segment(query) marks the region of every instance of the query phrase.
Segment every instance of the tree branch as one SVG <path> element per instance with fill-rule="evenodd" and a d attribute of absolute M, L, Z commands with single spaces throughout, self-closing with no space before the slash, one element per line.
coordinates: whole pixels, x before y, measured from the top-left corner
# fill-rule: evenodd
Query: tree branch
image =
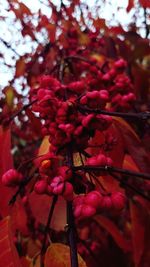
<path fill-rule="evenodd" d="M 77 246 L 76 233 L 76 230 L 74 220 L 72 205 L 72 201 L 67 201 L 67 229 L 70 249 L 71 267 L 78 267 Z M 71 168 L 74 166 L 73 161 L 73 154 L 71 144 L 69 145 L 67 145 L 67 165 Z M 63 84 L 64 75 L 64 71 L 66 66 L 65 63 L 66 61 L 62 59 L 60 66 L 59 73 L 59 79 Z M 68 96 L 67 95 L 67 91 L 65 90 L 64 100 L 67 100 Z"/>
<path fill-rule="evenodd" d="M 41 251 L 41 258 L 40 263 L 41 267 L 44 267 L 43 260 L 42 258 L 45 252 L 46 247 L 46 243 L 47 235 L 51 221 L 55 207 L 58 197 L 56 194 L 53 198 L 52 203 L 50 207 L 49 213 L 48 217 L 47 222 L 44 233 L 44 237 L 42 246 Z"/>
<path fill-rule="evenodd" d="M 92 109 L 87 107 L 81 106 L 83 105 L 78 105 L 79 112 L 80 110 L 83 113 L 87 113 L 85 112 L 90 113 L 99 114 L 108 115 L 116 117 L 121 117 L 127 119 L 131 118 L 135 119 L 136 117 L 136 119 L 147 120 L 149 117 L 150 119 L 150 112 L 146 112 L 132 113 L 132 112 L 130 113 L 116 112 L 104 110 L 98 109 Z"/>
<path fill-rule="evenodd" d="M 80 170 L 89 171 L 102 171 L 106 172 L 106 173 L 111 171 L 113 173 L 117 173 L 129 176 L 141 178 L 145 180 L 150 180 L 150 174 L 146 173 L 141 173 L 133 171 L 127 169 L 123 169 L 115 167 L 109 166 L 95 166 L 83 165 L 85 166 L 79 165 L 81 166 L 74 166 L 73 165 L 72 170 L 76 171 Z"/>
<path fill-rule="evenodd" d="M 146 195 L 141 191 L 136 188 L 132 185 L 127 183 L 128 182 L 124 180 L 119 177 L 115 174 L 110 171 L 109 174 L 114 178 L 120 182 L 120 186 L 122 186 L 122 187 L 131 189 L 131 190 L 145 199 L 149 201 L 150 201 L 150 197 Z"/>

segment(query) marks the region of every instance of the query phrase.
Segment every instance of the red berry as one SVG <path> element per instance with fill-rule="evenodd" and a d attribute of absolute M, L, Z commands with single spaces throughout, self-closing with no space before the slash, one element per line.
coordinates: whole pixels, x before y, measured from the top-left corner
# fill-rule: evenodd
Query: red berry
<path fill-rule="evenodd" d="M 111 198 L 113 207 L 117 210 L 120 210 L 124 208 L 125 206 L 126 199 L 124 194 L 120 192 L 113 192 Z"/>
<path fill-rule="evenodd" d="M 68 201 L 72 201 L 73 199 L 73 187 L 71 183 L 67 182 L 65 182 L 65 189 L 63 193 L 63 197 Z"/>
<path fill-rule="evenodd" d="M 111 208 L 112 206 L 112 201 L 110 196 L 104 196 L 101 203 L 101 209 L 102 207 L 105 211 L 106 208 L 106 210 Z"/>
<path fill-rule="evenodd" d="M 39 194 L 44 194 L 46 192 L 47 188 L 47 184 L 45 180 L 41 180 L 36 182 L 34 187 L 34 191 Z"/>
<path fill-rule="evenodd" d="M 96 209 L 93 207 L 89 205 L 83 205 L 82 207 L 81 218 L 82 216 L 87 218 L 90 217 L 91 217 L 96 214 Z"/>
<path fill-rule="evenodd" d="M 86 195 L 85 198 L 85 204 L 88 205 L 89 205 L 95 208 L 95 209 L 99 208 L 101 204 L 102 198 L 101 194 L 97 191 L 92 191 Z"/>
<path fill-rule="evenodd" d="M 13 169 L 9 169 L 8 171 L 3 174 L 2 179 L 2 183 L 6 186 L 11 186 L 9 187 L 13 186 L 12 187 L 19 185 L 23 178 L 22 174 L 17 171 L 18 170 Z"/>

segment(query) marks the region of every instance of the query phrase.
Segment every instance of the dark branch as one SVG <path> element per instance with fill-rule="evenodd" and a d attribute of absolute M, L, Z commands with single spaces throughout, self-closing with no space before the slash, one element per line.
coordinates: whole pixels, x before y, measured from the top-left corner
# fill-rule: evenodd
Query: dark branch
<path fill-rule="evenodd" d="M 46 249 L 46 246 L 47 234 L 49 230 L 49 228 L 53 214 L 55 207 L 58 197 L 56 194 L 53 198 L 52 203 L 50 207 L 49 213 L 48 217 L 47 222 L 44 233 L 44 237 L 42 246 L 41 251 L 41 261 L 40 263 L 41 267 L 43 267 L 44 266 L 43 261 L 43 259 L 42 259 Z"/>
<path fill-rule="evenodd" d="M 74 220 L 72 205 L 72 203 L 71 201 L 67 201 L 67 229 L 70 249 L 71 267 L 78 267 L 77 247 L 76 232 L 76 230 Z M 73 153 L 71 144 L 67 146 L 67 163 L 70 168 L 71 168 L 74 166 L 73 159 Z M 66 61 L 62 59 L 59 70 L 59 80 L 63 83 L 65 67 L 66 67 Z M 66 101 L 68 97 L 67 95 L 67 91 L 65 91 L 64 101 L 65 99 Z"/>
<path fill-rule="evenodd" d="M 131 118 L 135 119 L 136 117 L 136 119 L 147 120 L 149 117 L 150 119 L 150 112 L 146 112 L 134 113 L 130 113 L 116 112 L 104 110 L 98 109 L 91 109 L 87 107 L 81 106 L 83 105 L 78 105 L 79 111 L 83 112 L 81 113 L 87 113 L 85 112 L 90 113 L 99 114 L 108 115 L 116 117 L 121 117 L 127 119 Z"/>
<path fill-rule="evenodd" d="M 109 172 L 111 176 L 120 182 L 120 186 L 125 187 L 123 188 L 128 188 L 130 189 L 138 195 L 139 195 L 145 199 L 149 201 L 150 201 L 150 197 L 146 195 L 141 191 L 137 188 L 136 188 L 132 185 L 130 184 L 126 181 L 122 179 L 115 174 L 110 171 L 111 172 Z"/>
<path fill-rule="evenodd" d="M 91 166 L 87 165 L 83 166 L 82 165 L 80 166 L 74 166 L 71 168 L 75 171 L 82 170 L 94 172 L 92 171 L 102 171 L 106 172 L 106 173 L 111 171 L 113 173 L 117 173 L 129 176 L 141 178 L 146 180 L 150 180 L 150 174 L 146 173 L 141 173 L 125 169 L 118 168 L 110 166 Z"/>
<path fill-rule="evenodd" d="M 99 71 L 102 71 L 102 68 L 96 64 L 96 63 L 89 60 L 83 57 L 76 55 L 72 56 L 68 56 L 63 59 L 66 60 L 66 61 L 70 59 L 72 60 L 76 60 L 83 61 L 91 65 L 96 67 Z"/>

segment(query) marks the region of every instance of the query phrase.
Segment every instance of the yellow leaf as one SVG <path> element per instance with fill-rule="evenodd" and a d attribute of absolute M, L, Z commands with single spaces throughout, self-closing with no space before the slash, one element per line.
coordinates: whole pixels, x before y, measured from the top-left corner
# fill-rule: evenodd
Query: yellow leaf
<path fill-rule="evenodd" d="M 91 57 L 99 62 L 99 63 L 103 64 L 104 60 L 105 62 L 105 57 L 103 55 L 94 53 L 91 55 Z"/>
<path fill-rule="evenodd" d="M 7 88 L 6 86 L 4 90 L 6 98 L 6 102 L 9 108 L 10 107 L 11 108 L 13 106 L 15 94 L 14 92 L 14 88 L 11 86 L 7 86 Z"/>
<path fill-rule="evenodd" d="M 45 136 L 41 144 L 39 149 L 38 156 L 44 155 L 45 154 L 49 152 L 50 145 L 49 140 L 49 136 Z"/>
<path fill-rule="evenodd" d="M 65 244 L 57 243 L 52 243 L 48 248 L 46 252 L 45 257 L 44 264 L 45 262 L 45 267 L 71 267 L 70 254 L 70 250 L 69 246 L 63 245 Z M 86 267 L 86 265 L 84 261 L 83 260 L 79 254 L 78 257 L 79 267 Z"/>

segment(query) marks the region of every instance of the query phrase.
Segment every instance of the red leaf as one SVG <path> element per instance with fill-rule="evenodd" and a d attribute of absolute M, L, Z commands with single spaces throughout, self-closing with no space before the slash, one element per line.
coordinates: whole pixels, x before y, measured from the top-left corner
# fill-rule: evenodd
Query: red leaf
<path fill-rule="evenodd" d="M 129 12 L 134 6 L 134 0 L 128 0 L 127 12 Z"/>
<path fill-rule="evenodd" d="M 0 128 L 0 146 L 1 150 L 0 163 L 0 175 L 1 175 L 8 170 L 8 169 L 13 168 L 13 161 L 11 153 L 11 138 L 10 129 L 6 128 L 8 129 L 3 129 L 1 125 Z"/>
<path fill-rule="evenodd" d="M 113 165 L 120 168 L 122 167 L 125 153 L 125 149 L 123 140 L 122 136 L 120 132 L 117 128 L 115 124 L 113 124 L 105 133 L 107 134 L 111 134 L 116 139 L 116 143 L 113 150 L 109 152 L 107 152 L 107 155 L 111 157 L 113 161 Z M 119 182 L 115 180 L 112 176 L 108 175 L 106 176 L 101 176 L 98 178 L 99 180 L 107 191 L 107 192 L 118 191 L 122 191 L 122 189 L 119 185 Z M 99 145 L 103 144 L 104 142 L 104 133 L 99 132 L 98 130 L 96 133 L 96 134 L 92 140 L 90 144 L 90 145 L 94 146 L 92 149 L 92 147 L 87 150 L 89 153 L 93 155 L 98 153 L 100 150 Z"/>
<path fill-rule="evenodd" d="M 10 217 L 7 217 L 0 221 L 0 266 L 10 267 L 21 267 L 21 265 L 18 254 L 17 253 L 16 249 L 13 242 L 13 237 L 11 231 L 10 221 Z"/>
<path fill-rule="evenodd" d="M 115 118 L 114 121 L 116 126 L 120 132 L 123 138 L 124 142 L 124 144 L 128 153 L 129 153 L 140 170 L 141 171 L 146 172 L 150 172 L 150 159 L 146 151 L 143 146 L 141 141 L 131 126 L 121 118 Z"/>
<path fill-rule="evenodd" d="M 23 204 L 22 204 L 20 199 L 17 199 L 17 200 L 14 204 L 11 209 L 11 214 L 12 226 L 14 230 L 18 230 L 24 235 L 28 235 L 27 220 L 27 215 L 24 207 Z"/>
<path fill-rule="evenodd" d="M 40 118 L 38 118 L 33 114 L 35 113 L 30 112 L 32 111 L 28 109 L 27 108 L 26 113 L 29 118 L 30 123 L 31 121 L 31 128 L 32 130 L 38 137 L 41 136 L 41 123 L 39 119 Z"/>
<path fill-rule="evenodd" d="M 3 129 L 0 125 L 0 146 L 1 150 L 0 161 L 0 213 L 3 217 L 4 216 L 8 215 L 9 211 L 8 203 L 12 195 L 13 191 L 14 190 L 7 187 L 2 184 L 1 179 L 2 176 L 8 169 L 13 168 L 13 162 L 11 152 L 11 138 L 10 129 Z"/>
<path fill-rule="evenodd" d="M 29 201 L 31 205 L 31 209 L 34 217 L 36 218 L 37 222 L 39 222 L 43 224 L 46 224 L 50 207 L 52 200 L 53 199 L 49 196 L 45 195 L 38 195 L 34 192 L 32 192 L 29 197 Z M 58 231 L 63 230 L 66 223 L 66 201 L 61 197 L 60 196 L 56 204 L 52 219 L 51 224 L 51 228 L 52 228 Z"/>
<path fill-rule="evenodd" d="M 133 247 L 133 254 L 135 265 L 137 267 L 145 267 L 149 265 L 150 259 L 150 255 L 148 252 L 149 250 L 148 243 L 150 243 L 148 240 L 149 240 L 149 236 L 150 232 L 149 228 L 150 218 L 150 214 L 145 210 L 147 209 L 143 209 L 143 205 L 141 206 L 142 205 L 138 202 L 135 203 L 131 202 L 130 203 L 131 223 L 131 231 Z M 145 261 L 144 259 L 145 257 Z"/>
<path fill-rule="evenodd" d="M 111 235 L 118 246 L 122 249 L 123 249 L 123 251 L 127 252 L 131 251 L 131 243 L 125 238 L 123 234 L 112 221 L 112 220 L 109 219 L 103 216 L 99 215 L 98 215 L 94 218 L 98 224 L 102 227 Z"/>
<path fill-rule="evenodd" d="M 120 26 L 114 26 L 110 28 L 109 31 L 114 34 L 118 35 L 119 34 L 123 34 L 125 32 L 123 28 Z"/>
<path fill-rule="evenodd" d="M 139 0 L 140 5 L 144 8 L 150 8 L 150 1 L 148 0 Z"/>
<path fill-rule="evenodd" d="M 31 261 L 29 258 L 23 257 L 20 259 L 22 267 L 30 267 Z"/>
<path fill-rule="evenodd" d="M 93 20 L 93 24 L 95 28 L 102 29 L 100 28 L 107 29 L 106 23 L 105 19 L 97 18 L 99 19 Z"/>

